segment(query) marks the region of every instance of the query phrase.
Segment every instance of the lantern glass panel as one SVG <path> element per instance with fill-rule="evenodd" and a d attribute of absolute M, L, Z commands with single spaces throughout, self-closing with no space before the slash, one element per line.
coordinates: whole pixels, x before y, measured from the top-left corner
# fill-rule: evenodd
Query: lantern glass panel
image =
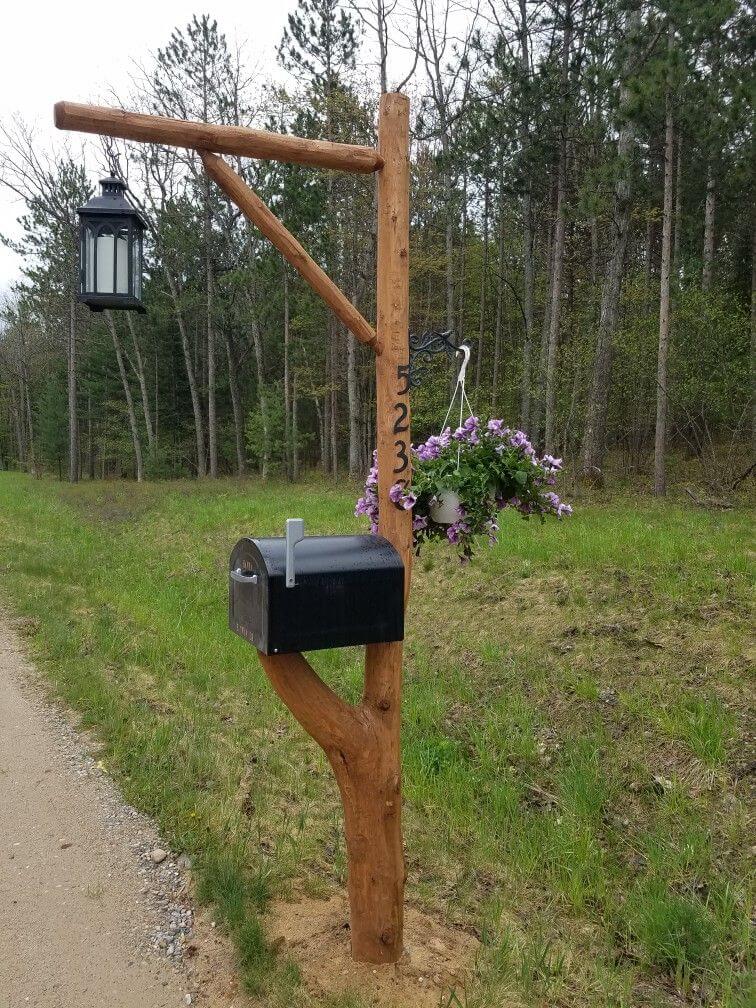
<path fill-rule="evenodd" d="M 95 251 L 95 235 L 92 227 L 86 227 L 84 234 L 84 261 L 85 265 L 84 286 L 85 291 L 93 292 L 95 290 L 94 275 Z"/>
<path fill-rule="evenodd" d="M 99 233 L 96 244 L 96 278 L 97 282 L 96 289 L 97 293 L 114 293 L 114 261 L 115 241 L 113 230 L 109 227 L 103 227 Z"/>
<path fill-rule="evenodd" d="M 116 258 L 115 292 L 119 294 L 129 294 L 129 284 L 128 280 L 129 270 L 129 229 L 125 226 L 119 226 L 116 232 L 115 250 Z"/>
<path fill-rule="evenodd" d="M 132 236 L 132 268 L 133 284 L 134 288 L 133 293 L 136 298 L 141 299 L 142 293 L 142 237 L 141 233 L 137 232 Z"/>

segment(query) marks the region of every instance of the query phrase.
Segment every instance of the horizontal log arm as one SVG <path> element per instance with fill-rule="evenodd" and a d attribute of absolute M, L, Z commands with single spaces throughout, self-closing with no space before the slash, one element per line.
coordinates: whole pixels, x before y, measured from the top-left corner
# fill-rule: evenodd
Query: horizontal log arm
<path fill-rule="evenodd" d="M 370 147 L 315 140 L 237 126 L 204 123 L 132 112 L 127 110 L 60 101 L 54 107 L 54 120 L 57 128 L 130 140 L 193 149 L 205 149 L 226 154 L 283 161 L 330 169 L 337 169 L 368 175 L 380 169 L 383 162 L 377 151 Z"/>
<path fill-rule="evenodd" d="M 302 246 L 239 175 L 221 158 L 207 151 L 199 151 L 206 171 L 228 197 L 279 251 L 300 274 L 358 340 L 380 353 L 376 332 L 322 269 L 308 254 Z"/>

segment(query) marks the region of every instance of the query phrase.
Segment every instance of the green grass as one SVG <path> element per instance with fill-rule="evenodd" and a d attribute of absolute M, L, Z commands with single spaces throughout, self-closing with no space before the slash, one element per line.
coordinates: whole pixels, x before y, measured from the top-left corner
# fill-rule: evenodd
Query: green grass
<path fill-rule="evenodd" d="M 442 548 L 429 549 L 417 564 L 407 628 L 403 747 L 409 901 L 481 936 L 482 946 L 469 989 L 446 992 L 441 1003 L 451 1008 L 521 1006 L 671 1006 L 683 1003 L 739 1008 L 754 1003 L 748 931 L 750 837 L 746 801 L 748 756 L 750 573 L 746 549 L 750 528 L 746 511 L 715 514 L 629 497 L 602 505 L 580 502 L 574 520 L 542 526 L 508 517 L 501 545 L 463 568 Z M 318 482 L 297 486 L 248 483 L 67 486 L 5 473 L 0 474 L 0 583 L 53 687 L 102 741 L 103 759 L 131 802 L 155 817 L 174 848 L 193 854 L 200 898 L 213 904 L 237 944 L 247 985 L 265 1006 L 310 1004 L 292 960 L 276 956 L 265 942 L 265 909 L 271 898 L 295 886 L 323 895 L 345 882 L 338 796 L 324 757 L 274 697 L 250 648 L 226 627 L 226 562 L 240 534 L 280 534 L 286 515 L 298 514 L 313 533 L 355 530 L 351 494 Z M 311 656 L 319 673 L 351 700 L 360 696 L 361 653 L 347 649 Z M 320 1006 L 360 1004 L 348 992 Z"/>

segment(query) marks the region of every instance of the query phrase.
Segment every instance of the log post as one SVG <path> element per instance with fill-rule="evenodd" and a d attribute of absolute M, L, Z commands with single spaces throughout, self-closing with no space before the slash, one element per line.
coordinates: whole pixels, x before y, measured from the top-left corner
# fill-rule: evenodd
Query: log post
<path fill-rule="evenodd" d="M 403 908 L 405 873 L 401 825 L 401 756 L 400 752 L 402 641 L 366 646 L 364 696 L 358 707 L 348 707 L 324 686 L 301 655 L 259 656 L 275 690 L 326 753 L 337 780 L 343 804 L 348 867 L 352 955 L 355 960 L 379 964 L 396 962 L 403 953 Z M 398 93 L 382 95 L 379 116 L 379 153 L 383 161 L 378 184 L 377 335 L 382 351 L 376 358 L 377 438 L 381 534 L 395 545 L 405 564 L 405 601 L 409 594 L 412 560 L 412 514 L 391 504 L 388 493 L 394 482 L 411 479 L 408 379 L 409 101 Z"/>

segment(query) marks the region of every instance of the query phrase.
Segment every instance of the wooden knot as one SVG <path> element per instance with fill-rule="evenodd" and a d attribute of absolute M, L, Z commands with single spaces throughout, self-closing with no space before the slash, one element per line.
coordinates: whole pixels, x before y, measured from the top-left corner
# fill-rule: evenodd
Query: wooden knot
<path fill-rule="evenodd" d="M 386 945 L 393 945 L 395 938 L 395 932 L 393 928 L 387 928 L 381 933 L 380 938 L 381 942 Z"/>
<path fill-rule="evenodd" d="M 386 698 L 382 698 L 382 699 L 378 701 L 377 706 L 380 710 L 385 711 L 389 710 L 391 706 L 390 700 Z"/>

